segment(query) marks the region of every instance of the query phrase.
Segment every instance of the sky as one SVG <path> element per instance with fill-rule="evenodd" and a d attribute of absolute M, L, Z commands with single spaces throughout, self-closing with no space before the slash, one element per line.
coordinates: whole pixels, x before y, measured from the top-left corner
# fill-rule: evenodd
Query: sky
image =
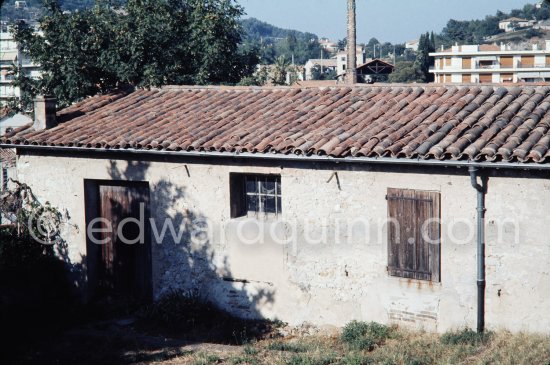
<path fill-rule="evenodd" d="M 428 31 L 440 32 L 449 19 L 465 20 L 480 19 L 488 15 L 494 15 L 498 9 L 506 12 L 516 8 L 521 8 L 528 3 L 536 3 L 536 0 L 356 0 L 357 6 L 357 20 L 358 42 L 367 42 L 371 37 L 375 37 L 380 41 L 388 41 L 394 43 L 417 39 L 421 33 Z M 248 17 L 254 17 L 280 27 L 312 32 L 321 37 L 327 37 L 334 40 L 343 39 L 346 34 L 346 24 L 347 0 L 237 0 L 244 8 Z"/>

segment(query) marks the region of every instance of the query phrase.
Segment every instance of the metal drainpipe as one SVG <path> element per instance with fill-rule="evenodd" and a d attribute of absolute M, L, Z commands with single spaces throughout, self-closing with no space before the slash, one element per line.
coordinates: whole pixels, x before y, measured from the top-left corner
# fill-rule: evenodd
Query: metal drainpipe
<path fill-rule="evenodd" d="M 482 179 L 482 184 L 478 184 L 478 168 L 471 166 L 469 170 L 472 185 L 477 192 L 477 273 L 477 284 L 478 292 L 477 315 L 477 330 L 479 333 L 484 332 L 485 324 L 485 290 L 486 286 L 485 273 L 485 222 L 485 203 L 486 185 Z"/>

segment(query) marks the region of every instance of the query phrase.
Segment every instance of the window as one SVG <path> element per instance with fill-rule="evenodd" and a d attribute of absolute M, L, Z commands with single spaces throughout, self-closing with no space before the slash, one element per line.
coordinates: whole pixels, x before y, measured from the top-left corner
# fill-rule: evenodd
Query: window
<path fill-rule="evenodd" d="M 281 179 L 279 175 L 259 175 L 237 174 L 230 174 L 231 194 L 230 193 L 231 206 L 231 217 L 234 218 L 245 216 L 254 216 L 259 217 L 272 216 L 276 216 L 282 213 L 281 192 Z"/>
<path fill-rule="evenodd" d="M 3 191 L 7 190 L 8 186 L 8 170 L 7 168 L 2 166 L 1 169 L 1 177 L 0 182 L 1 180 L 1 190 Z M 1 167 L 1 163 L 0 165 Z"/>
<path fill-rule="evenodd" d="M 388 271 L 390 275 L 405 278 L 440 282 L 440 194 L 436 192 L 421 191 L 415 190 L 388 189 L 387 201 L 388 205 Z"/>

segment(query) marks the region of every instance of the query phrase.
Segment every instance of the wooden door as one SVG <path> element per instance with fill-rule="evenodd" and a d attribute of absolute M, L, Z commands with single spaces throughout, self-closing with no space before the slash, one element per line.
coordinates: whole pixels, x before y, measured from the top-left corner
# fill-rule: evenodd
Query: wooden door
<path fill-rule="evenodd" d="M 101 244 L 88 250 L 92 256 L 89 265 L 93 267 L 95 282 L 92 289 L 95 297 L 104 298 L 127 299 L 131 301 L 142 301 L 150 299 L 152 290 L 151 279 L 151 251 L 149 223 L 149 188 L 147 183 L 107 183 L 98 182 L 95 188 L 96 194 L 96 216 L 102 219 L 101 225 L 103 229 L 99 237 Z"/>

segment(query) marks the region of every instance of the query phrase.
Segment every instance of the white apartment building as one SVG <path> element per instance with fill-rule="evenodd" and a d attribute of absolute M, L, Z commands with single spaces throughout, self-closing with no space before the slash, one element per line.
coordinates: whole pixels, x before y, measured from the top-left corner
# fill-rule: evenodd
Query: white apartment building
<path fill-rule="evenodd" d="M 14 64 L 21 67 L 24 74 L 32 78 L 38 78 L 40 75 L 40 67 L 36 65 L 21 51 L 10 32 L 2 31 L 0 34 L 0 105 L 11 99 L 20 97 L 20 92 L 19 88 L 13 86 L 13 75 L 9 74 Z"/>
<path fill-rule="evenodd" d="M 547 40 L 544 51 L 534 44 L 531 50 L 512 50 L 504 45 L 472 45 L 454 46 L 450 49 L 429 54 L 435 58 L 435 66 L 429 70 L 435 77 L 435 83 L 507 83 L 530 82 L 550 82 L 550 41 Z"/>
<path fill-rule="evenodd" d="M 347 61 L 347 55 L 346 51 L 342 51 L 338 53 L 336 57 L 337 61 L 337 75 L 340 76 L 345 74 L 346 73 Z M 366 54 L 363 48 L 361 47 L 357 47 L 356 52 L 357 66 L 360 66 L 366 63 Z"/>

